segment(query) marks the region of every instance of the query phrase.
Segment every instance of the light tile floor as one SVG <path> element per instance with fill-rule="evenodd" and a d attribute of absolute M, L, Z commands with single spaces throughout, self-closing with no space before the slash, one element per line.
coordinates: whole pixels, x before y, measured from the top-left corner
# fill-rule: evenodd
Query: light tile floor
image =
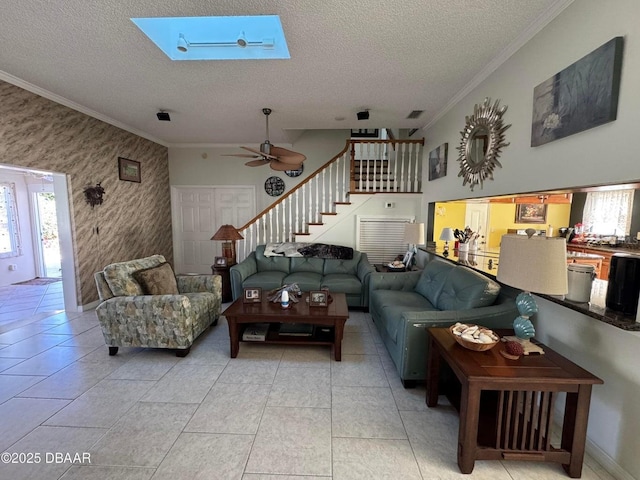
<path fill-rule="evenodd" d="M 3 327 L 12 326 L 23 320 L 28 320 L 35 314 L 52 312 L 56 312 L 64 310 L 64 304 L 62 288 L 62 280 L 48 285 L 16 285 L 0 286 L 0 333 Z"/>
<path fill-rule="evenodd" d="M 367 313 L 352 311 L 347 323 L 342 362 L 334 362 L 328 348 L 242 344 L 238 358 L 230 360 L 227 324 L 224 318 L 199 338 L 186 358 L 178 358 L 169 350 L 121 348 L 118 355 L 109 358 L 94 312 L 37 316 L 0 335 L 0 452 L 16 453 L 16 458 L 35 462 L 28 464 L 0 463 L 0 479 L 111 479 L 126 480 L 193 479 L 252 480 L 437 479 L 472 478 L 497 480 L 568 479 L 559 465 L 518 462 L 478 461 L 471 477 L 460 474 L 456 462 L 458 417 L 454 409 L 446 404 L 430 410 L 425 406 L 425 388 L 404 389 Z M 583 479 L 608 480 L 612 478 L 591 457 L 585 459 Z"/>

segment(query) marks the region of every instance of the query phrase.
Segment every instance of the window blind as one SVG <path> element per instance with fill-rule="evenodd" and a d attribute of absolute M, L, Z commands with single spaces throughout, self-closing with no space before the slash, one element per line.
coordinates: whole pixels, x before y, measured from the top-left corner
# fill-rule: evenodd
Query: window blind
<path fill-rule="evenodd" d="M 405 225 L 411 222 L 412 218 L 384 217 L 358 217 L 358 241 L 357 250 L 367 254 L 370 263 L 388 263 L 393 261 L 398 255 L 403 256 L 408 248 L 408 243 L 404 239 Z"/>

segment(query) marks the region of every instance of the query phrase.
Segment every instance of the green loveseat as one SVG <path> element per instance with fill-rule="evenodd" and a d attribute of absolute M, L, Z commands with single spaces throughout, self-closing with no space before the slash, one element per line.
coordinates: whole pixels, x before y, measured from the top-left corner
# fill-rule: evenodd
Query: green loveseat
<path fill-rule="evenodd" d="M 309 257 L 264 256 L 265 245 L 259 245 L 246 259 L 230 268 L 232 295 L 234 300 L 243 296 L 243 287 L 261 288 L 265 292 L 279 287 L 283 285 L 296 283 L 302 291 L 319 290 L 323 288 L 328 288 L 330 292 L 345 293 L 348 306 L 353 307 L 368 307 L 369 277 L 375 269 L 369 262 L 366 254 L 353 250 L 353 259 L 329 259 Z"/>
<path fill-rule="evenodd" d="M 511 328 L 513 321 L 518 315 L 515 301 L 503 293 L 499 284 L 487 277 L 466 267 L 442 260 L 434 259 L 426 263 L 423 270 L 403 273 L 373 273 L 370 279 L 369 309 L 373 320 L 406 388 L 426 378 L 427 341 L 427 328 L 448 326 L 458 322 L 478 324 L 491 328 Z"/>

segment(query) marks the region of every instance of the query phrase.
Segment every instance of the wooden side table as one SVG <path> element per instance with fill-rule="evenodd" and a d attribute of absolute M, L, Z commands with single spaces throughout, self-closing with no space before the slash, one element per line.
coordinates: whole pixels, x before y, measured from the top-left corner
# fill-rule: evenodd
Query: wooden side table
<path fill-rule="evenodd" d="M 232 296 L 230 274 L 230 269 L 231 265 L 225 266 L 211 265 L 213 275 L 220 275 L 222 282 L 222 302 L 227 303 L 232 301 Z"/>
<path fill-rule="evenodd" d="M 461 472 L 467 474 L 473 471 L 475 460 L 528 460 L 560 463 L 571 478 L 580 478 L 584 456 L 588 416 L 592 386 L 603 381 L 542 344 L 545 354 L 524 356 L 517 360 L 509 360 L 500 355 L 501 343 L 489 351 L 481 352 L 471 351 L 459 345 L 447 328 L 428 328 L 429 347 L 426 402 L 429 407 L 437 407 L 439 374 L 442 359 L 450 366 L 461 385 L 459 404 L 458 464 Z M 567 392 L 560 447 L 551 446 L 551 432 L 553 425 L 554 401 L 559 392 Z M 455 406 L 457 399 L 451 399 Z"/>

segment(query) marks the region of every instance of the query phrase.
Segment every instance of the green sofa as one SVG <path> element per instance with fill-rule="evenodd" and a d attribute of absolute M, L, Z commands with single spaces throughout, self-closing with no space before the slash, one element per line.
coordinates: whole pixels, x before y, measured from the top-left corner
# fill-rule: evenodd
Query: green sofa
<path fill-rule="evenodd" d="M 330 292 L 345 293 L 348 306 L 353 307 L 368 307 L 369 277 L 375 270 L 369 262 L 366 254 L 354 250 L 352 259 L 346 260 L 302 257 L 264 256 L 265 245 L 259 245 L 246 259 L 230 268 L 232 294 L 233 300 L 242 297 L 244 287 L 260 288 L 265 292 L 279 287 L 283 285 L 296 283 L 302 291 L 319 290 L 323 288 L 328 288 Z"/>
<path fill-rule="evenodd" d="M 448 326 L 458 322 L 478 324 L 491 328 L 510 328 L 518 313 L 514 300 L 503 293 L 499 284 L 491 279 L 466 267 L 442 260 L 433 259 L 426 263 L 423 270 L 403 273 L 373 273 L 370 280 L 369 310 L 379 333 L 395 365 L 405 387 L 409 387 L 426 378 L 427 340 L 427 328 Z"/>

